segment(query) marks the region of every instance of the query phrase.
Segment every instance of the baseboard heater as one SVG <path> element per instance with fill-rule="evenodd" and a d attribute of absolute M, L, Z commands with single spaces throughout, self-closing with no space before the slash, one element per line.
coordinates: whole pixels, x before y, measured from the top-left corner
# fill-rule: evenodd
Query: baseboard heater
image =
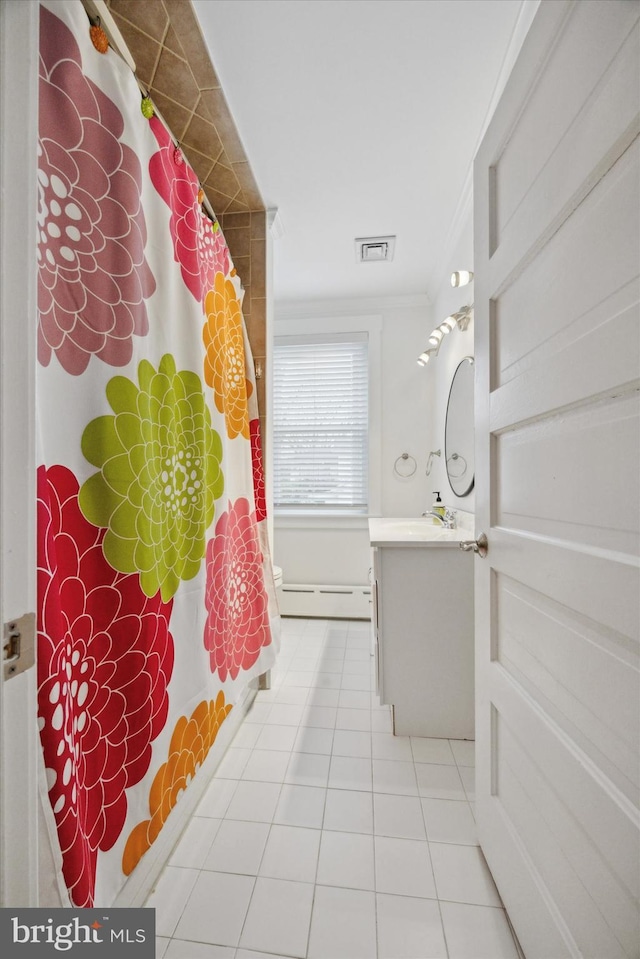
<path fill-rule="evenodd" d="M 326 618 L 371 619 L 371 586 L 347 585 L 287 584 L 285 583 L 279 591 L 279 603 L 281 616 L 290 616 Z"/>

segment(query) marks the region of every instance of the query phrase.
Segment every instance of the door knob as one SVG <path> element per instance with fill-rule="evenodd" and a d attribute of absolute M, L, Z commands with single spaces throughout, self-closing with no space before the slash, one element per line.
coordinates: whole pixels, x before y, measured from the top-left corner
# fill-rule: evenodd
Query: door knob
<path fill-rule="evenodd" d="M 487 554 L 488 550 L 488 541 L 485 533 L 481 533 L 477 539 L 478 540 L 463 541 L 459 543 L 459 548 L 464 551 L 472 551 L 480 556 L 480 558 L 484 558 Z"/>

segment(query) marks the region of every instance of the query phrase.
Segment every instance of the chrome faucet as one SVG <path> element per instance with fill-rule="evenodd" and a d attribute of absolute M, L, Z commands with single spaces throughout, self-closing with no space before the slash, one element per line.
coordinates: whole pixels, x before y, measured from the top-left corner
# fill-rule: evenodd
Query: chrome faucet
<path fill-rule="evenodd" d="M 456 529 L 456 512 L 447 508 L 445 511 L 444 517 L 434 511 L 426 511 L 422 513 L 422 517 L 431 517 L 437 519 L 441 526 L 447 529 Z"/>

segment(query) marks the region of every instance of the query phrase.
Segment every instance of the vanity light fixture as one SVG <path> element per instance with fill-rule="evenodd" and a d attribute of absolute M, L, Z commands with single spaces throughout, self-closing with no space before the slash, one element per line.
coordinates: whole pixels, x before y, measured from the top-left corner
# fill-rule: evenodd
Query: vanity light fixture
<path fill-rule="evenodd" d="M 474 273 L 470 271 L 462 270 L 464 271 L 456 271 L 451 274 L 451 286 L 455 288 L 468 285 L 473 279 Z"/>
<path fill-rule="evenodd" d="M 419 355 L 417 362 L 424 367 L 432 356 L 437 355 L 445 335 L 457 327 L 461 331 L 465 331 L 468 327 L 470 321 L 473 314 L 473 304 L 463 306 L 456 312 L 447 317 L 440 326 L 436 327 L 432 332 L 428 341 L 429 347 Z"/>

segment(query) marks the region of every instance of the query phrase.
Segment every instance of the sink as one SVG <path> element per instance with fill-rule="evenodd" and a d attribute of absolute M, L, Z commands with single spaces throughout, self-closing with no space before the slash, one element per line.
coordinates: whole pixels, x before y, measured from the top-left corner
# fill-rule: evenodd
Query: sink
<path fill-rule="evenodd" d="M 425 546 L 432 545 L 456 545 L 462 540 L 472 538 L 470 532 L 465 529 L 447 529 L 439 525 L 429 517 L 409 518 L 369 518 L 370 541 L 372 546 L 388 544 Z"/>

